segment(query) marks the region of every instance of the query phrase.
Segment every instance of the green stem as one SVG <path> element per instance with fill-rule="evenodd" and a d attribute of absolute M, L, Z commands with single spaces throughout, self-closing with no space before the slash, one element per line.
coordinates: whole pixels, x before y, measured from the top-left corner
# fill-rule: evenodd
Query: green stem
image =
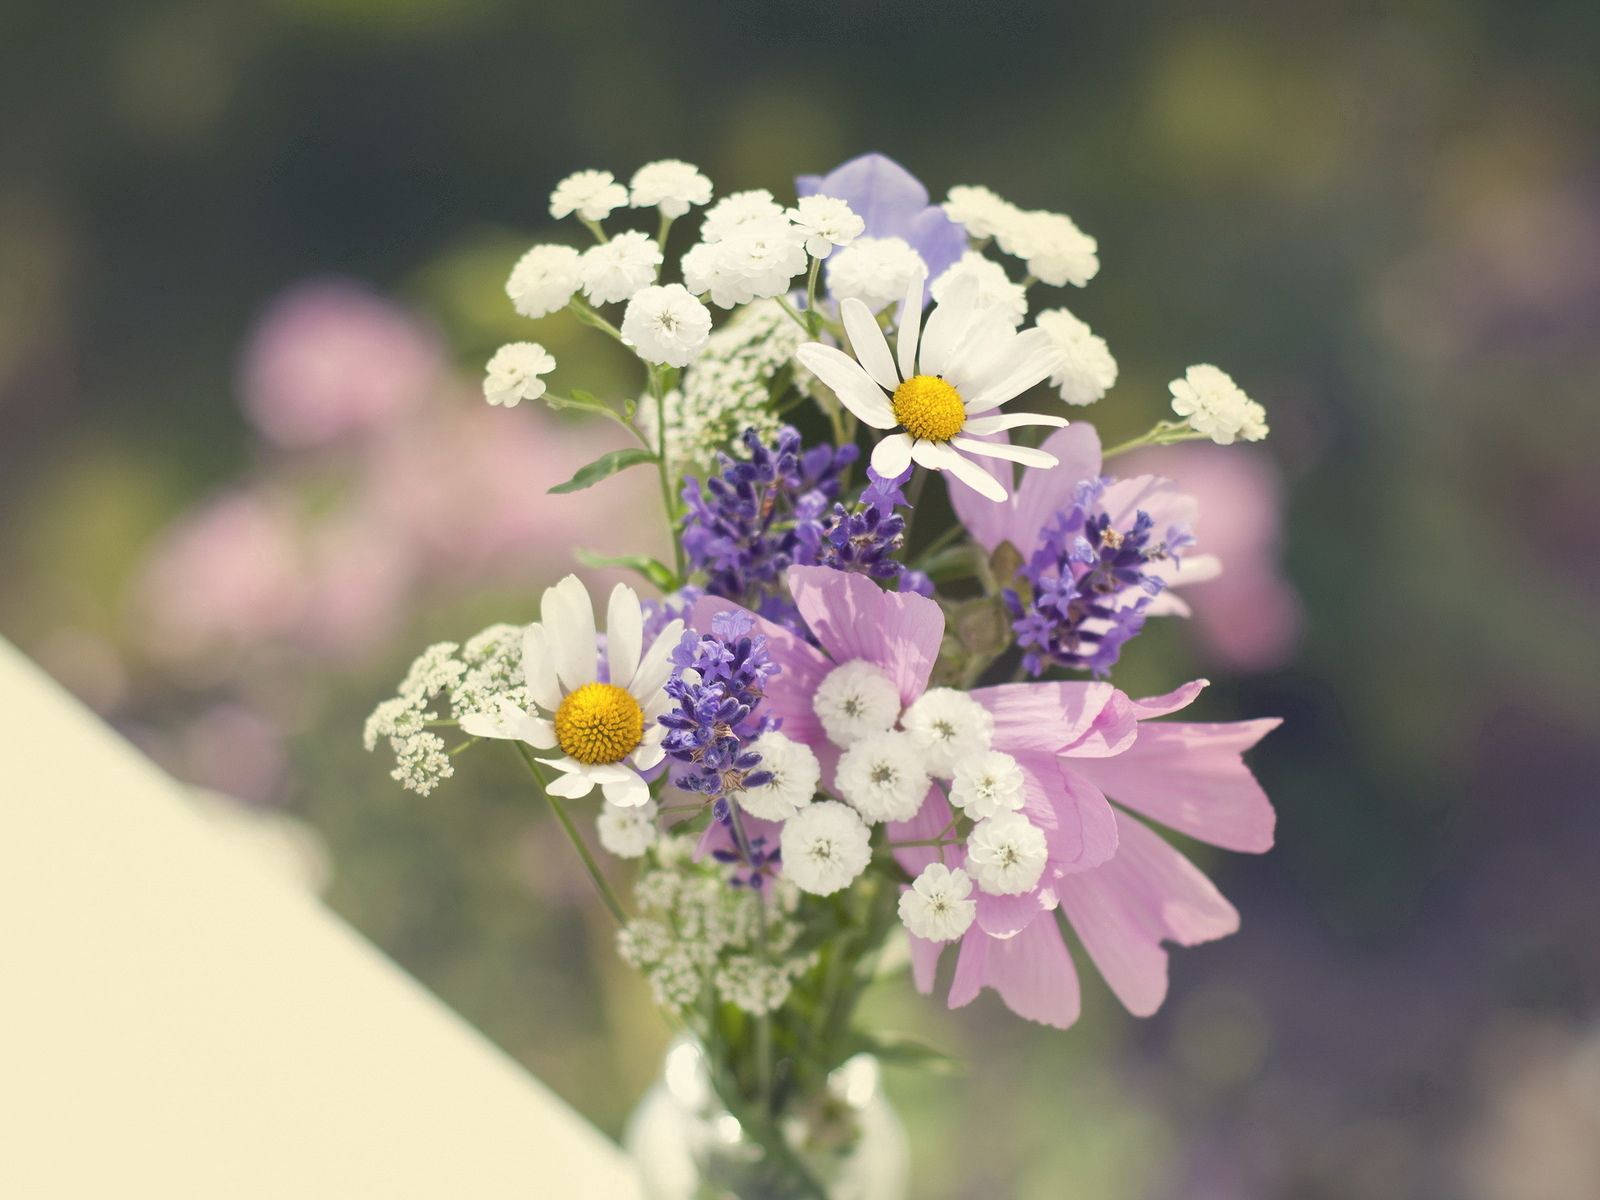
<path fill-rule="evenodd" d="M 582 322 L 608 334 L 621 344 L 623 340 L 620 330 L 585 301 L 574 295 L 568 306 Z"/>
<path fill-rule="evenodd" d="M 658 247 L 664 252 L 669 232 L 673 222 L 672 218 L 663 213 L 660 218 L 657 237 Z"/>
<path fill-rule="evenodd" d="M 649 386 L 656 403 L 659 445 L 655 448 L 659 482 L 668 535 L 673 545 L 677 580 L 681 583 L 686 577 L 686 561 L 685 552 L 677 530 L 676 507 L 671 484 L 671 469 L 668 461 L 667 414 L 662 374 L 652 367 L 649 371 Z"/>
<path fill-rule="evenodd" d="M 818 336 L 822 327 L 822 318 L 817 309 L 817 286 L 822 260 L 813 256 L 808 274 L 806 293 L 806 304 L 807 326 L 812 337 Z"/>
<path fill-rule="evenodd" d="M 608 237 L 599 222 L 585 217 L 579 216 L 580 221 L 596 238 L 598 242 L 603 243 L 608 242 Z"/>
<path fill-rule="evenodd" d="M 1142 447 L 1159 446 L 1178 444 L 1186 441 L 1204 439 L 1207 435 L 1194 430 L 1185 422 L 1161 421 L 1144 434 L 1128 440 L 1102 452 L 1102 460 Z"/>
<path fill-rule="evenodd" d="M 607 908 L 619 924 L 625 924 L 627 919 L 619 900 L 602 873 L 592 853 L 579 834 L 564 805 L 559 798 L 550 793 L 546 776 L 529 748 L 520 741 L 512 741 L 515 747 L 524 760 L 568 838 L 574 847 Z"/>

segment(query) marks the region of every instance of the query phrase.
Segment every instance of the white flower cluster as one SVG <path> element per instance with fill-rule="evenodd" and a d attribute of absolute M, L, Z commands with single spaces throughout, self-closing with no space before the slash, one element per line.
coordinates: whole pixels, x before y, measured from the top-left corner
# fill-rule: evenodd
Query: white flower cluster
<path fill-rule="evenodd" d="M 1096 240 L 1080 230 L 1070 218 L 1062 214 L 1038 210 L 1023 210 L 984 187 L 960 186 L 951 188 L 943 207 L 948 217 L 965 227 L 970 236 L 981 241 L 993 238 L 1004 252 L 1025 262 L 1029 275 L 1052 286 L 1084 286 L 1099 270 Z"/>
<path fill-rule="evenodd" d="M 1264 407 L 1249 398 L 1227 373 L 1208 363 L 1188 367 L 1184 378 L 1170 382 L 1173 411 L 1181 417 L 1185 417 L 1192 428 L 1220 445 L 1227 445 L 1237 440 L 1258 441 L 1266 437 L 1268 429 Z"/>
<path fill-rule="evenodd" d="M 770 406 L 772 382 L 786 367 L 806 333 L 774 304 L 765 302 L 736 310 L 727 324 L 711 334 L 700 352 L 684 371 L 680 387 L 666 396 L 668 433 L 665 454 L 676 478 L 707 465 L 717 450 L 728 450 L 745 428 L 752 428 L 765 438 L 773 434 L 781 422 Z M 653 445 L 660 439 L 654 402 L 639 404 L 638 423 Z"/>
<path fill-rule="evenodd" d="M 695 294 L 708 294 L 713 303 L 726 309 L 786 293 L 793 279 L 807 268 L 808 230 L 796 225 L 782 206 L 764 189 L 728 195 L 708 210 L 701 227 L 702 241 L 684 255 L 681 263 L 686 287 Z"/>
<path fill-rule="evenodd" d="M 851 297 L 859 299 L 874 313 L 900 301 L 913 281 L 928 270 L 924 260 L 904 239 L 897 237 L 861 237 L 829 259 L 827 269 L 829 291 L 837 301 Z"/>
<path fill-rule="evenodd" d="M 365 723 L 362 743 L 370 753 L 385 739 L 397 758 L 391 776 L 406 788 L 424 796 L 455 772 L 443 739 L 431 726 L 457 721 L 469 714 L 497 711 L 502 699 L 523 707 L 528 702 L 521 676 L 521 628 L 503 623 L 485 629 L 461 646 L 447 641 L 430 646 L 412 664 L 393 697 L 378 704 Z"/>
<path fill-rule="evenodd" d="M 658 849 L 658 865 L 641 876 L 633 892 L 641 913 L 618 931 L 619 956 L 644 974 L 658 1005 L 681 1010 L 702 1003 L 708 986 L 722 1000 L 754 1015 L 770 1012 L 784 1004 L 796 980 L 816 963 L 815 954 L 794 952 L 801 926 L 791 918 L 798 895 L 780 880 L 772 884 L 764 918 L 761 897 L 751 889 L 730 887 L 726 868 L 692 863 L 688 839 L 669 838 Z"/>

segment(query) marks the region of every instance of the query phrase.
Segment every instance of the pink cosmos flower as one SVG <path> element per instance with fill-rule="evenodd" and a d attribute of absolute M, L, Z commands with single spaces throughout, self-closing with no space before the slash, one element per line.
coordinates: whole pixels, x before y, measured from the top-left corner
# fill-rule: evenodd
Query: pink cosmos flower
<path fill-rule="evenodd" d="M 1268 720 L 1215 724 L 1151 722 L 1189 705 L 1206 683 L 1197 680 L 1166 696 L 1136 702 L 1103 681 L 1006 684 L 969 693 L 994 717 L 993 747 L 1016 758 L 1026 781 L 1023 813 L 1047 838 L 1046 868 L 1036 887 L 1018 896 L 979 895 L 976 922 L 963 937 L 948 1003 L 960 1008 L 989 986 L 1020 1016 L 1064 1028 L 1079 1015 L 1079 986 L 1054 910 L 1063 911 L 1104 976 L 1130 1011 L 1147 1015 L 1160 1005 L 1166 987 L 1166 939 L 1187 945 L 1223 936 L 1237 928 L 1237 914 L 1196 867 L 1130 813 L 1134 812 L 1221 847 L 1261 853 L 1271 845 L 1275 818 L 1267 798 L 1242 761 L 1242 753 L 1279 722 Z M 924 693 L 943 635 L 943 614 L 935 602 L 914 594 L 885 592 L 864 577 L 819 567 L 793 567 L 787 578 L 798 612 L 821 649 L 794 631 L 755 618 L 782 673 L 764 703 L 785 736 L 808 746 L 820 759 L 824 787 L 832 788 L 840 754 L 811 705 L 823 677 L 840 665 L 861 660 L 882 670 L 895 684 L 903 707 Z M 936 785 L 912 819 L 885 823 L 891 843 L 935 839 L 949 826 L 953 811 Z M 941 945 L 912 938 L 918 989 L 930 992 Z M 907 846 L 895 855 L 912 877 L 951 849 Z M 738 607 L 723 599 L 703 598 L 692 611 L 691 627 L 707 631 L 712 615 Z"/>
<path fill-rule="evenodd" d="M 950 488 L 950 499 L 955 512 L 976 542 L 991 552 L 1007 541 L 1027 560 L 1044 542 L 1046 531 L 1060 514 L 1073 508 L 1080 484 L 1102 477 L 1101 445 L 1096 429 L 1086 422 L 1076 422 L 1051 434 L 1041 448 L 1059 460 L 1054 468 L 1029 470 L 1006 501 L 993 503 L 966 489 Z M 1110 515 L 1113 529 L 1125 530 L 1139 510 L 1148 513 L 1158 531 L 1174 528 L 1193 529 L 1201 511 L 1194 496 L 1180 492 L 1173 481 L 1150 474 L 1119 479 L 1106 489 L 1097 506 Z M 1170 589 L 1212 579 L 1221 573 L 1221 563 L 1215 555 L 1184 553 L 1180 559 L 1167 558 L 1150 562 L 1142 573 L 1162 580 L 1166 587 L 1144 610 L 1146 615 L 1190 615 L 1190 608 Z M 1009 463 L 987 462 L 986 470 L 1010 471 Z M 1010 478 L 1001 475 L 1001 482 L 1009 488 Z"/>

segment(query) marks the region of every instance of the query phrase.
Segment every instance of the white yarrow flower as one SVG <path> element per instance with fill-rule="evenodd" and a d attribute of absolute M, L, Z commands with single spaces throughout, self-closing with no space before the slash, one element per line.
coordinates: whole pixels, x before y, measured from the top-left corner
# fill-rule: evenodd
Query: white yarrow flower
<path fill-rule="evenodd" d="M 901 731 L 886 731 L 861 738 L 846 749 L 840 758 L 835 777 L 835 791 L 871 823 L 908 820 L 917 813 L 931 786 L 924 752 L 910 735 Z"/>
<path fill-rule="evenodd" d="M 550 197 L 550 212 L 552 217 L 560 219 L 573 214 L 590 221 L 602 220 L 613 210 L 627 203 L 628 195 L 626 188 L 616 182 L 611 172 L 600 170 L 583 170 L 570 175 L 559 182 Z"/>
<path fill-rule="evenodd" d="M 1105 341 L 1093 333 L 1088 325 L 1064 308 L 1041 312 L 1035 319 L 1036 325 L 1050 335 L 1054 355 L 1049 384 L 1058 388 L 1061 399 L 1068 404 L 1087 405 L 1103 397 L 1116 380 L 1118 369 Z"/>
<path fill-rule="evenodd" d="M 516 311 L 526 317 L 539 318 L 562 308 L 569 302 L 581 283 L 580 253 L 567 245 L 547 244 L 535 246 L 526 252 L 513 268 L 506 285 L 506 291 Z"/>
<path fill-rule="evenodd" d="M 837 801 L 819 801 L 804 808 L 784 824 L 780 837 L 780 850 L 784 876 L 802 891 L 817 895 L 829 895 L 847 886 L 863 873 L 870 860 L 870 831 L 855 810 Z"/>
<path fill-rule="evenodd" d="M 1013 757 L 1001 751 L 989 750 L 983 753 L 962 759 L 956 764 L 949 793 L 951 803 L 962 809 L 969 818 L 980 821 L 1004 812 L 1021 810 L 1024 802 L 1024 776 L 1021 767 Z"/>
<path fill-rule="evenodd" d="M 788 210 L 788 215 L 806 237 L 805 247 L 808 254 L 815 258 L 826 258 L 834 248 L 848 245 L 861 235 L 865 228 L 865 221 L 854 212 L 844 200 L 828 196 L 812 195 L 800 198 L 796 206 Z"/>
<path fill-rule="evenodd" d="M 1250 399 L 1228 374 L 1208 363 L 1188 367 L 1183 379 L 1172 381 L 1169 386 L 1172 396 L 1172 410 L 1181 417 L 1185 417 L 1193 428 L 1220 445 L 1227 445 L 1236 440 L 1255 441 L 1263 439 L 1268 433 L 1265 410 L 1260 404 Z"/>
<path fill-rule="evenodd" d="M 830 740 L 837 746 L 847 747 L 863 737 L 891 729 L 900 715 L 901 703 L 898 688 L 883 670 L 863 660 L 852 660 L 833 669 L 821 682 L 812 697 L 812 705 Z"/>
<path fill-rule="evenodd" d="M 993 411 L 1047 377 L 1054 357 L 1049 335 L 1040 329 L 1015 330 L 1003 313 L 980 302 L 978 281 L 968 276 L 958 279 L 922 322 L 921 318 L 922 278 L 909 282 L 898 316 L 894 356 L 868 304 L 851 297 L 840 302 L 840 314 L 855 356 L 821 342 L 802 343 L 794 356 L 836 394 L 841 404 L 867 425 L 889 433 L 874 448 L 870 465 L 884 478 L 895 478 L 914 462 L 930 470 L 945 471 L 990 500 L 1004 501 L 1009 492 L 1001 480 L 973 460 L 973 456 L 998 459 L 1031 467 L 1054 467 L 1056 457 L 1034 447 L 982 440 L 982 436 L 1028 425 L 1065 426 L 1065 418 L 1031 413 L 998 414 Z M 834 257 L 838 261 L 859 248 L 860 241 Z"/>
<path fill-rule="evenodd" d="M 720 241 L 739 226 L 753 220 L 786 215 L 783 206 L 777 203 L 770 192 L 764 189 L 756 189 L 727 195 L 706 211 L 701 227 L 701 241 L 709 243 Z"/>
<path fill-rule="evenodd" d="M 556 360 L 539 343 L 517 342 L 501 346 L 488 362 L 482 392 L 490 405 L 514 407 L 523 400 L 534 400 L 544 395 L 547 386 L 541 377 L 556 368 Z"/>
<path fill-rule="evenodd" d="M 629 198 L 630 205 L 635 208 L 656 207 L 666 218 L 675 219 L 686 214 L 692 206 L 705 205 L 711 200 L 712 184 L 693 164 L 669 158 L 644 165 L 632 177 Z"/>
<path fill-rule="evenodd" d="M 542 751 L 559 750 L 562 757 L 539 760 L 559 773 L 547 789 L 552 795 L 579 799 L 598 786 L 608 802 L 628 809 L 649 803 L 649 787 L 641 775 L 662 761 L 665 729 L 658 720 L 672 705 L 664 688 L 671 670 L 670 654 L 681 636 L 683 620 L 672 620 L 646 648 L 643 643 L 643 617 L 637 593 L 623 583 L 613 588 L 608 603 L 605 649 L 609 682 L 599 682 L 599 646 L 593 605 L 585 587 L 573 574 L 543 592 L 540 619 L 523 632 L 522 667 L 529 707 L 502 698 L 497 711 L 462 715 L 459 727 L 469 736 L 521 740 Z"/>
<path fill-rule="evenodd" d="M 1072 285 L 1082 287 L 1099 271 L 1096 240 L 1083 232 L 1066 215 L 1042 211 L 1017 212 L 1001 219 L 995 238 L 1003 251 L 1025 261 L 1030 275 L 1052 286 Z"/>
<path fill-rule="evenodd" d="M 1028 304 L 1026 290 L 1019 284 L 1012 281 L 1002 265 L 976 251 L 969 251 L 931 283 L 930 292 L 934 302 L 942 302 L 962 278 L 972 278 L 977 284 L 977 301 L 980 305 L 995 308 L 1006 316 L 1014 329 L 1026 316 Z"/>
<path fill-rule="evenodd" d="M 983 891 L 996 895 L 1017 895 L 1029 891 L 1038 883 L 1046 863 L 1047 847 L 1044 833 L 1018 812 L 1005 812 L 979 822 L 969 836 L 967 846 L 967 865 Z"/>
<path fill-rule="evenodd" d="M 644 287 L 654 282 L 657 271 L 663 260 L 662 252 L 655 240 L 640 231 L 627 231 L 584 251 L 581 257 L 581 274 L 583 290 L 592 303 L 601 304 L 625 300 Z"/>
<path fill-rule="evenodd" d="M 629 301 L 620 329 L 624 343 L 632 347 L 646 362 L 685 367 L 706 344 L 711 328 L 711 313 L 691 292 L 679 283 L 663 286 L 647 286 L 636 292 Z"/>
<path fill-rule="evenodd" d="M 971 237 L 981 240 L 995 236 L 1003 226 L 1018 216 L 1017 208 L 986 187 L 962 185 L 951 188 L 942 207 L 948 218 L 964 226 Z"/>
<path fill-rule="evenodd" d="M 772 777 L 768 783 L 736 792 L 733 797 L 741 809 L 760 819 L 785 822 L 811 803 L 820 783 L 821 767 L 815 755 L 808 747 L 777 732 L 767 732 L 754 739 L 747 748 L 761 757 L 759 770 L 769 772 Z"/>
<path fill-rule="evenodd" d="M 919 749 L 927 772 L 936 777 L 948 780 L 962 761 L 984 753 L 989 749 L 994 726 L 993 716 L 985 707 L 966 693 L 948 687 L 938 687 L 927 691 L 907 708 L 901 719 L 901 725 Z"/>
<path fill-rule="evenodd" d="M 904 239 L 897 237 L 860 237 L 828 259 L 827 270 L 828 291 L 837 300 L 854 297 L 875 314 L 902 297 L 913 280 L 920 286 L 927 273 L 925 261 Z"/>
<path fill-rule="evenodd" d="M 976 901 L 971 898 L 972 881 L 961 868 L 951 869 L 938 862 L 926 866 L 907 891 L 901 894 L 898 907 L 900 919 L 912 935 L 929 941 L 946 942 L 959 938 L 971 926 L 976 914 Z"/>
<path fill-rule="evenodd" d="M 702 242 L 686 253 L 681 261 L 686 286 L 698 295 L 707 293 L 719 307 L 732 307 L 784 294 L 795 277 L 806 269 L 807 260 L 803 234 L 786 216 L 769 214 L 743 221 L 716 242 Z"/>
<path fill-rule="evenodd" d="M 652 801 L 639 806 L 623 807 L 606 802 L 595 820 L 599 839 L 604 849 L 616 856 L 630 859 L 642 857 L 659 836 L 656 824 L 657 805 Z"/>

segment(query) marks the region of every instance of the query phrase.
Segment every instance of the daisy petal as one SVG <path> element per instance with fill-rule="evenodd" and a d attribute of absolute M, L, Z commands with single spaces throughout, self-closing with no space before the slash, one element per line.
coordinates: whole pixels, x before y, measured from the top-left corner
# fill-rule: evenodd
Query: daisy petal
<path fill-rule="evenodd" d="M 630 763 L 637 769 L 641 771 L 646 771 L 651 769 L 661 762 L 665 755 L 665 751 L 658 741 L 654 743 L 644 743 L 632 753 L 629 759 Z"/>
<path fill-rule="evenodd" d="M 920 369 L 925 374 L 944 375 L 951 352 L 964 337 L 979 311 L 977 305 L 978 283 L 975 277 L 963 274 L 949 289 L 927 318 L 922 331 Z"/>
<path fill-rule="evenodd" d="M 606 801 L 619 807 L 638 807 L 647 803 L 650 799 L 648 786 L 638 774 L 629 772 L 627 778 L 613 781 L 602 782 L 600 786 Z"/>
<path fill-rule="evenodd" d="M 996 502 L 1004 502 L 1007 498 L 1007 489 L 1001 481 L 980 466 L 951 449 L 948 460 L 943 467 L 969 488 Z"/>
<path fill-rule="evenodd" d="M 976 436 L 985 436 L 1024 426 L 1046 426 L 1060 428 L 1068 426 L 1067 418 L 1033 413 L 1004 413 L 969 420 L 965 423 L 964 432 Z"/>
<path fill-rule="evenodd" d="M 836 394 L 841 403 L 862 421 L 875 428 L 890 429 L 895 427 L 896 422 L 884 393 L 860 364 L 840 350 L 820 343 L 806 343 L 797 348 L 795 358 Z"/>
<path fill-rule="evenodd" d="M 643 656 L 638 669 L 627 687 L 631 695 L 648 709 L 652 705 L 671 672 L 670 654 L 681 639 L 684 627 L 683 620 L 677 619 L 664 628 Z"/>
<path fill-rule="evenodd" d="M 547 711 L 555 711 L 562 699 L 553 656 L 550 652 L 547 632 L 541 623 L 533 623 L 524 630 L 522 648 L 522 670 L 530 698 L 539 706 Z"/>
<path fill-rule="evenodd" d="M 544 592 L 541 605 L 542 622 L 560 682 L 568 692 L 596 680 L 598 672 L 594 612 L 587 591 L 576 575 L 569 575 Z"/>
<path fill-rule="evenodd" d="M 549 794 L 563 798 L 576 799 L 586 796 L 593 790 L 596 781 L 578 764 L 581 769 L 562 774 L 550 782 L 546 790 Z"/>
<path fill-rule="evenodd" d="M 607 655 L 609 680 L 618 686 L 625 687 L 635 674 L 640 663 L 642 644 L 642 614 L 637 593 L 626 584 L 618 583 L 613 589 L 609 600 L 607 622 Z"/>
<path fill-rule="evenodd" d="M 913 439 L 908 433 L 898 433 L 886 437 L 877 443 L 871 457 L 871 467 L 881 476 L 886 479 L 893 479 L 902 473 L 910 465 Z"/>
<path fill-rule="evenodd" d="M 979 456 L 1001 459 L 1031 467 L 1049 468 L 1056 466 L 1058 461 L 1054 455 L 1039 449 L 1007 443 L 987 442 L 973 438 L 957 436 L 950 443 L 956 450 Z"/>
<path fill-rule="evenodd" d="M 905 380 L 916 373 L 916 361 L 925 278 L 919 275 L 911 281 L 897 317 L 897 354 L 900 377 Z"/>
<path fill-rule="evenodd" d="M 997 379 L 966 399 L 965 407 L 969 416 L 985 412 L 1015 397 L 1045 379 L 1053 369 L 1055 354 L 1048 333 L 1033 327 L 1017 335 L 1010 349 L 1010 360 L 1014 365 Z"/>
<path fill-rule="evenodd" d="M 893 392 L 900 382 L 883 333 L 864 302 L 851 296 L 841 302 L 840 311 L 843 323 L 858 362 L 878 385 L 887 392 Z"/>

